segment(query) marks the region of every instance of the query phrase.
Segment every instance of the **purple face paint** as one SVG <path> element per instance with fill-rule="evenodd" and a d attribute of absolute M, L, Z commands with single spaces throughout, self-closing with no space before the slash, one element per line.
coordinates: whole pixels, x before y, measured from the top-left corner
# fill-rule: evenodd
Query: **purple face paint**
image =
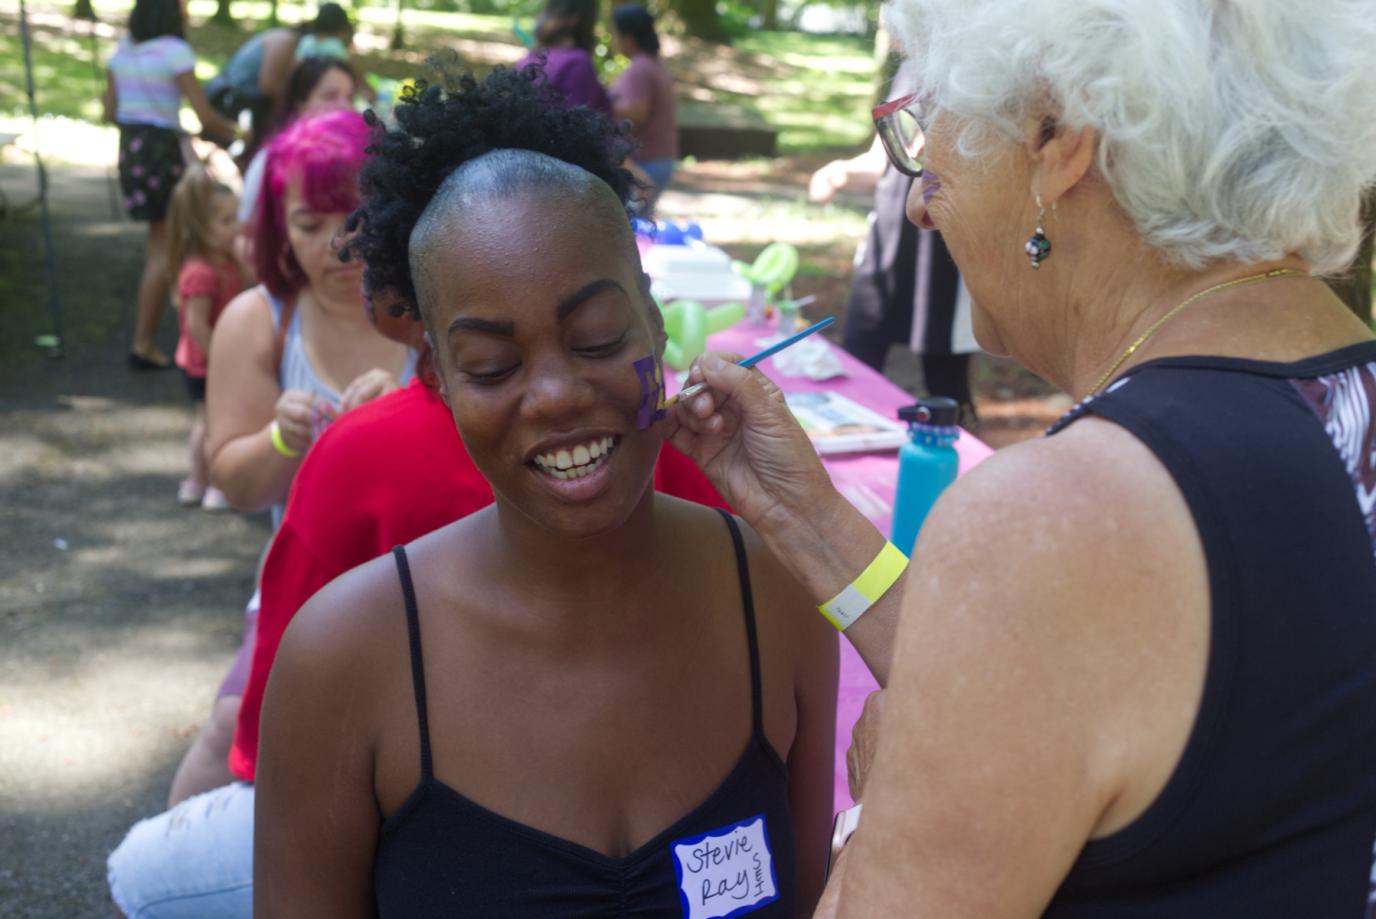
<path fill-rule="evenodd" d="M 942 183 L 938 176 L 925 168 L 919 181 L 921 184 L 921 195 L 924 206 L 930 203 L 932 199 L 941 189 Z"/>
<path fill-rule="evenodd" d="M 633 362 L 640 386 L 640 401 L 636 415 L 636 430 L 645 430 L 665 416 L 665 389 L 662 365 L 656 355 L 652 354 Z"/>

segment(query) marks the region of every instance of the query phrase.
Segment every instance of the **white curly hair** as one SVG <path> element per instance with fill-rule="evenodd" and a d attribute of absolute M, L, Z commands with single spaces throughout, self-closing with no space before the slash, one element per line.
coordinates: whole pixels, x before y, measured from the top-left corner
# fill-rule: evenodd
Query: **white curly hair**
<path fill-rule="evenodd" d="M 1038 100 L 1051 99 L 1060 123 L 1098 131 L 1097 167 L 1144 239 L 1176 264 L 1196 269 L 1221 260 L 1260 262 L 1298 253 L 1320 274 L 1344 270 L 1359 244 L 1359 199 L 1376 177 L 1376 0 L 889 0 L 885 23 L 910 60 L 918 91 L 931 93 L 937 112 L 963 115 L 958 147 L 963 155 L 977 154 L 984 125 L 1018 136 L 1017 123 Z"/>

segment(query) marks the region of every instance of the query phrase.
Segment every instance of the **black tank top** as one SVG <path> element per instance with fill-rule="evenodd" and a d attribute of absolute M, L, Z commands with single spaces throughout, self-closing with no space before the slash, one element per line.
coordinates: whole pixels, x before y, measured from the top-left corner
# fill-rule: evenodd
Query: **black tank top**
<path fill-rule="evenodd" d="M 795 910 L 795 856 L 786 767 L 763 733 L 760 669 L 751 589 L 744 545 L 734 520 L 723 512 L 735 550 L 742 603 L 751 682 L 752 733 L 743 753 L 723 783 L 697 807 L 624 858 L 613 858 L 586 847 L 524 825 L 482 807 L 434 777 L 427 724 L 424 671 L 416 602 L 404 548 L 393 549 L 405 600 L 420 737 L 420 784 L 381 828 L 374 868 L 375 893 L 379 917 L 402 919 L 433 917 L 617 917 L 682 916 L 694 919 L 725 916 L 792 917 Z"/>
<path fill-rule="evenodd" d="M 1154 452 L 1182 491 L 1202 540 L 1211 594 L 1211 633 L 1205 684 L 1197 718 L 1179 764 L 1158 799 L 1129 827 L 1086 846 L 1047 911 L 1049 917 L 1212 919 L 1360 919 L 1367 913 L 1376 838 L 1376 421 L 1376 341 L 1289 364 L 1218 358 L 1171 358 L 1145 363 L 1102 395 L 1074 408 L 1051 434 L 1089 413 L 1123 426 Z"/>

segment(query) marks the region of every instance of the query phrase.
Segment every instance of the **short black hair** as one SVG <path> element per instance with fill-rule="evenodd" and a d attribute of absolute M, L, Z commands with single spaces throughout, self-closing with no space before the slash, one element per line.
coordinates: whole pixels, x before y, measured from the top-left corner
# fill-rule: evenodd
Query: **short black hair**
<path fill-rule="evenodd" d="M 128 31 L 135 44 L 165 36 L 184 38 L 184 24 L 179 0 L 136 0 L 128 22 Z"/>
<path fill-rule="evenodd" d="M 498 66 L 481 82 L 466 72 L 456 73 L 449 59 L 431 60 L 444 85 L 417 84 L 404 90 L 393 112 L 398 128 L 386 131 L 370 111 L 367 116 L 376 134 L 360 176 L 361 206 L 349 217 L 348 228 L 357 231 L 345 248 L 346 257 L 361 257 L 365 263 L 365 286 L 373 297 L 395 296 L 394 312 L 403 309 L 419 314 L 414 280 L 409 267 L 408 249 L 412 231 L 447 177 L 458 167 L 496 150 L 527 150 L 543 154 L 580 168 L 606 184 L 625 208 L 634 186 L 631 175 L 621 166 L 633 147 L 626 127 L 587 107 L 566 108 L 557 92 L 544 81 L 536 65 L 517 70 Z"/>
<path fill-rule="evenodd" d="M 329 71 L 337 69 L 349 77 L 351 84 L 355 83 L 355 76 L 353 71 L 345 60 L 328 56 L 308 56 L 297 62 L 289 75 L 285 99 L 287 113 L 299 114 L 298 109 L 304 104 L 321 80 Z"/>
<path fill-rule="evenodd" d="M 612 12 L 612 22 L 618 32 L 633 39 L 640 50 L 653 55 L 658 55 L 660 43 L 655 26 L 655 18 L 643 5 L 636 3 L 627 3 L 617 6 Z"/>
<path fill-rule="evenodd" d="M 319 6 L 316 17 L 304 26 L 304 30 L 307 34 L 320 35 L 354 34 L 354 27 L 347 13 L 342 6 L 334 2 L 326 2 Z"/>
<path fill-rule="evenodd" d="M 598 16 L 598 0 L 547 0 L 537 20 L 534 36 L 540 48 L 555 46 L 565 39 L 570 40 L 574 46 L 591 54 L 596 48 L 596 27 Z"/>

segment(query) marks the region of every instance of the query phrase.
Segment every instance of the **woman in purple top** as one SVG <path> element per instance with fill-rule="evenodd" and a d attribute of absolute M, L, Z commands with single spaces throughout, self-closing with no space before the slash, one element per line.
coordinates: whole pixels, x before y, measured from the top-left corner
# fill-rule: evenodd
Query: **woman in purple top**
<path fill-rule="evenodd" d="M 672 77 L 659 52 L 660 45 L 653 15 L 639 3 L 628 3 L 616 7 L 612 14 L 613 46 L 617 52 L 630 59 L 630 64 L 612 87 L 611 94 L 615 117 L 631 121 L 637 148 L 634 157 L 635 165 L 652 180 L 658 192 L 666 188 L 674 171 L 679 151 L 676 118 L 676 105 Z"/>
<path fill-rule="evenodd" d="M 518 69 L 543 61 L 546 81 L 561 94 L 569 107 L 583 105 L 608 115 L 612 113 L 611 102 L 605 89 L 598 80 L 592 54 L 596 44 L 597 0 L 547 0 L 535 26 L 536 48 L 518 63 Z"/>

